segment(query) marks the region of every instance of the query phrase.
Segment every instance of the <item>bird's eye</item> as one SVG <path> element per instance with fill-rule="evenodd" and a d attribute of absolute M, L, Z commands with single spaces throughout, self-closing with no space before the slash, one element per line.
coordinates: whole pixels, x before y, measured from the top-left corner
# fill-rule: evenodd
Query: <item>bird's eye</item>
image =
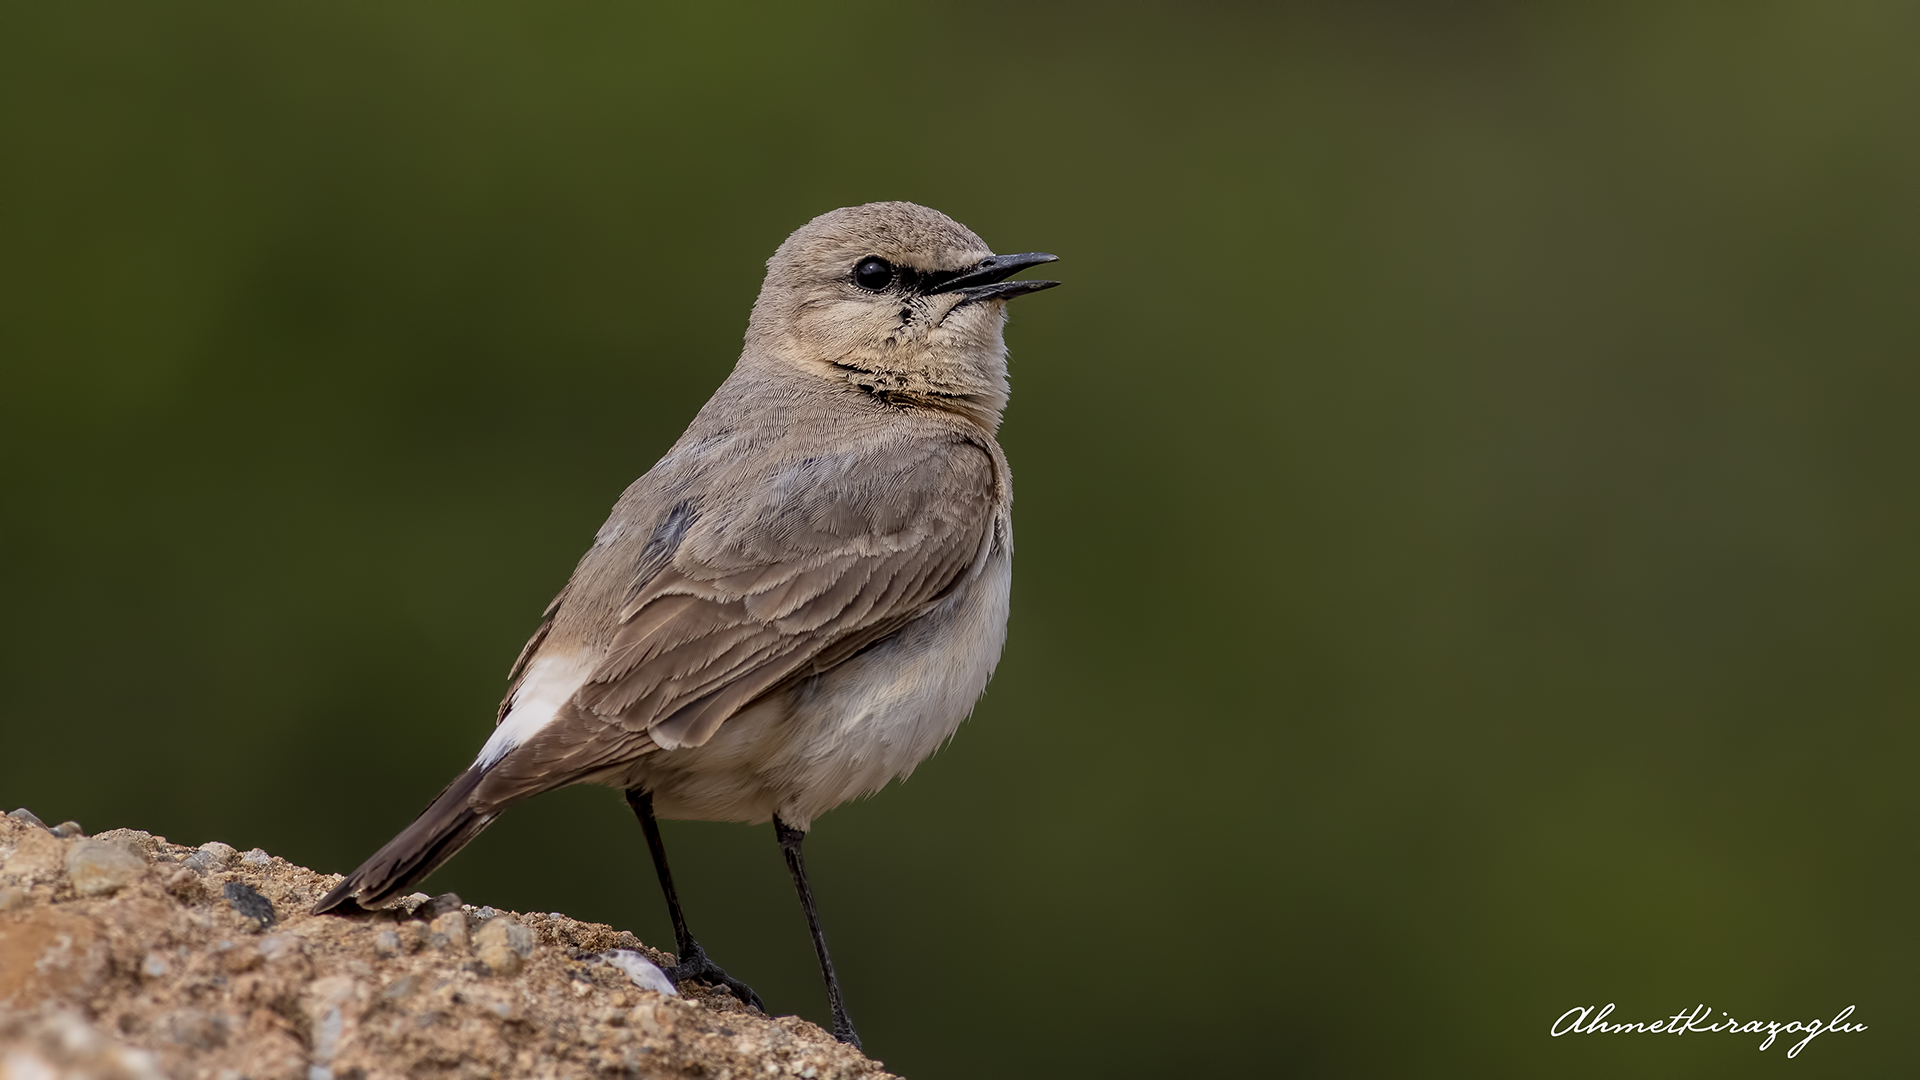
<path fill-rule="evenodd" d="M 853 279 L 856 285 L 865 290 L 877 292 L 884 290 L 893 282 L 896 272 L 894 266 L 882 259 L 870 256 L 858 263 L 853 272 Z"/>

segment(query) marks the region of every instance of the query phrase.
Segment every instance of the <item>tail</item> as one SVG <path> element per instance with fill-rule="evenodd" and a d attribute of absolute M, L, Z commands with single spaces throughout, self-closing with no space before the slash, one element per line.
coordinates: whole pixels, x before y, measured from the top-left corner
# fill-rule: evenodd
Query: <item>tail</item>
<path fill-rule="evenodd" d="M 477 765 L 454 780 L 414 822 L 367 860 L 315 905 L 313 912 L 318 915 L 344 906 L 371 909 L 387 906 L 463 848 L 491 823 L 496 813 L 476 811 L 468 804 L 485 773 Z"/>

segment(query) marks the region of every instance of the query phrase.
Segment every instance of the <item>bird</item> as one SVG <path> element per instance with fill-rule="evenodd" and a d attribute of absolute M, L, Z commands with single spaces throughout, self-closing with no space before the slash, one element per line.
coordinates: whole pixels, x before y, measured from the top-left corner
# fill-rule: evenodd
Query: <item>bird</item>
<path fill-rule="evenodd" d="M 831 1008 L 835 1038 L 859 1046 L 830 957 L 802 855 L 802 842 L 820 814 L 906 776 L 952 736 L 983 693 L 1006 643 L 1013 549 L 1010 466 L 996 437 L 1010 396 L 1004 328 L 1009 300 L 1060 284 L 1013 276 L 1058 258 L 1046 251 L 999 255 L 971 230 L 932 208 L 893 200 L 831 210 L 795 230 L 770 257 L 736 365 L 663 458 L 625 490 L 516 660 L 492 731 L 469 766 L 415 820 L 317 902 L 315 913 L 381 909 L 396 902 L 516 803 L 562 786 L 586 782 L 620 789 L 640 824 L 671 918 L 677 953 L 667 977 L 719 987 L 765 1011 L 758 994 L 714 963 L 686 926 L 657 821 L 661 818 L 771 823 L 806 917 Z"/>

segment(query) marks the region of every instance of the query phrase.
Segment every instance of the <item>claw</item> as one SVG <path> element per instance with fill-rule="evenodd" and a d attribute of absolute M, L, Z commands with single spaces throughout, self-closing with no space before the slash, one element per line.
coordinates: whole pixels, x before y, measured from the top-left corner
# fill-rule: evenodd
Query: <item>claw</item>
<path fill-rule="evenodd" d="M 723 987 L 739 1000 L 762 1013 L 767 1012 L 762 999 L 751 987 L 728 974 L 709 959 L 696 942 L 679 957 L 679 962 L 663 971 L 676 986 L 686 980 L 710 986 Z"/>

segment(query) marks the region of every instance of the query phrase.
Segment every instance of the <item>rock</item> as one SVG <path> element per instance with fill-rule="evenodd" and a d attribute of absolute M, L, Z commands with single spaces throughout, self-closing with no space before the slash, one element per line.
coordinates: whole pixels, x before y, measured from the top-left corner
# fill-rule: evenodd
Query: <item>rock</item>
<path fill-rule="evenodd" d="M 464 905 L 457 893 L 449 892 L 427 900 L 416 908 L 411 914 L 416 918 L 430 920 L 451 912 L 463 910 Z"/>
<path fill-rule="evenodd" d="M 8 813 L 8 817 L 26 824 L 50 830 L 48 826 L 27 808 L 21 807 Z"/>
<path fill-rule="evenodd" d="M 264 929 L 278 921 L 272 903 L 250 886 L 241 882 L 229 882 L 224 886 L 223 895 L 233 910 L 242 916 L 255 922 L 257 929 Z"/>
<path fill-rule="evenodd" d="M 429 935 L 428 943 L 435 949 L 462 951 L 466 949 L 469 941 L 467 920 L 464 911 L 455 909 L 433 919 L 429 926 Z"/>
<path fill-rule="evenodd" d="M 65 860 L 67 844 L 46 830 L 26 828 L 0 872 L 0 877 L 5 883 L 29 888 L 35 885 L 56 884 L 65 874 Z"/>
<path fill-rule="evenodd" d="M 496 976 L 511 976 L 519 973 L 534 950 L 534 936 L 529 928 L 509 916 L 498 915 L 485 923 L 474 936 L 473 941 L 475 956 Z"/>
<path fill-rule="evenodd" d="M 666 1009 L 657 1001 L 641 1001 L 626 1017 L 626 1022 L 655 1038 L 662 1038 L 674 1033 L 674 1009 Z"/>
<path fill-rule="evenodd" d="M 230 866 L 237 856 L 237 851 L 230 845 L 217 841 L 213 841 L 202 845 L 191 855 L 184 860 L 183 865 L 202 875 L 215 871 L 223 870 Z"/>
<path fill-rule="evenodd" d="M 159 1015 L 154 1025 L 159 1035 L 167 1041 L 193 1050 L 210 1051 L 225 1047 L 235 1023 L 231 1016 L 190 1008 L 182 1008 Z"/>
<path fill-rule="evenodd" d="M 628 1024 L 651 1036 L 662 1037 L 670 1035 L 675 1027 L 675 1018 L 673 1010 L 661 1007 L 653 1002 L 643 1002 L 634 1007 L 625 1020 Z"/>
<path fill-rule="evenodd" d="M 12 1008 L 23 1008 L 53 997 L 81 1002 L 110 975 L 110 958 L 107 943 L 92 919 L 64 907 L 42 906 L 30 910 L 25 918 L 0 924 L 0 1016 Z"/>
<path fill-rule="evenodd" d="M 127 828 L 115 828 L 93 835 L 94 839 L 117 843 L 132 850 L 141 855 L 150 862 L 162 857 L 163 850 L 172 845 L 167 845 L 164 837 L 157 837 L 147 831 Z M 173 856 L 167 855 L 168 861 L 175 861 Z"/>
<path fill-rule="evenodd" d="M 28 903 L 30 898 L 26 890 L 15 887 L 0 888 L 0 913 L 11 911 L 24 906 Z"/>
<path fill-rule="evenodd" d="M 80 840 L 66 853 L 65 868 L 77 894 L 84 897 L 111 895 L 143 875 L 148 864 L 144 857 L 122 845 L 102 840 Z"/>
<path fill-rule="evenodd" d="M 182 865 L 172 870 L 166 877 L 163 884 L 166 889 L 184 902 L 192 903 L 198 900 L 204 892 L 198 875 L 186 866 Z"/>
<path fill-rule="evenodd" d="M 421 980 L 417 974 L 407 974 L 396 979 L 385 987 L 381 994 L 382 999 L 395 1001 L 403 999 L 417 990 Z"/>
<path fill-rule="evenodd" d="M 217 959 L 222 970 L 231 974 L 241 974 L 253 971 L 260 966 L 264 958 L 257 948 L 241 948 L 233 940 L 222 940 L 213 948 L 213 956 Z"/>
<path fill-rule="evenodd" d="M 262 849 L 256 848 L 250 850 L 241 856 L 241 860 L 250 865 L 261 867 L 269 865 L 272 857 Z"/>
<path fill-rule="evenodd" d="M 50 830 L 57 836 L 64 839 L 86 836 L 85 831 L 77 821 L 68 820 Z"/>
<path fill-rule="evenodd" d="M 487 969 L 491 974 L 498 976 L 511 976 L 519 974 L 526 964 L 524 958 L 501 943 L 490 943 L 476 948 L 476 957 Z"/>
<path fill-rule="evenodd" d="M 796 1017 L 768 1018 L 721 991 L 690 983 L 675 997 L 650 962 L 665 962 L 627 931 L 553 914 L 496 911 L 442 902 L 437 926 L 404 917 L 430 898 L 409 898 L 398 912 L 347 917 L 310 914 L 311 905 L 340 879 L 276 859 L 249 863 L 230 850 L 197 850 L 128 830 L 65 841 L 27 822 L 0 816 L 0 886 L 15 907 L 0 917 L 0 1080 L 154 1077 L 275 1080 L 403 1080 L 408 1077 L 703 1077 L 813 1076 L 821 1080 L 880 1080 L 880 1066 Z M 66 886 L 65 855 L 85 843 L 139 847 L 155 870 L 112 895 L 80 896 Z M 253 925 L 275 918 L 263 934 L 242 933 L 242 915 Z M 159 888 L 178 879 L 193 885 L 182 893 Z M 204 855 L 199 873 L 184 863 Z"/>
<path fill-rule="evenodd" d="M 648 990 L 653 990 L 670 996 L 679 994 L 677 990 L 661 969 L 634 950 L 617 949 L 598 954 L 597 958 L 625 973 L 635 986 Z"/>
<path fill-rule="evenodd" d="M 414 953 L 426 948 L 430 942 L 431 934 L 427 923 L 414 918 L 401 925 L 399 932 L 405 951 Z"/>
<path fill-rule="evenodd" d="M 105 1080 L 165 1080 L 154 1055 L 109 1038 L 94 1028 L 78 1009 L 56 1008 L 33 1014 L 0 1015 L 0 1047 L 8 1048 L 0 1060 L 0 1076 L 12 1080 L 32 1078 L 98 1078 Z"/>
<path fill-rule="evenodd" d="M 361 984 L 350 976 L 336 975 L 317 979 L 308 987 L 302 1010 L 308 1020 L 311 1038 L 311 1053 L 316 1068 L 323 1068 L 331 1062 L 343 1043 L 353 1037 L 357 1025 L 348 1018 L 362 1014 L 368 996 Z"/>

